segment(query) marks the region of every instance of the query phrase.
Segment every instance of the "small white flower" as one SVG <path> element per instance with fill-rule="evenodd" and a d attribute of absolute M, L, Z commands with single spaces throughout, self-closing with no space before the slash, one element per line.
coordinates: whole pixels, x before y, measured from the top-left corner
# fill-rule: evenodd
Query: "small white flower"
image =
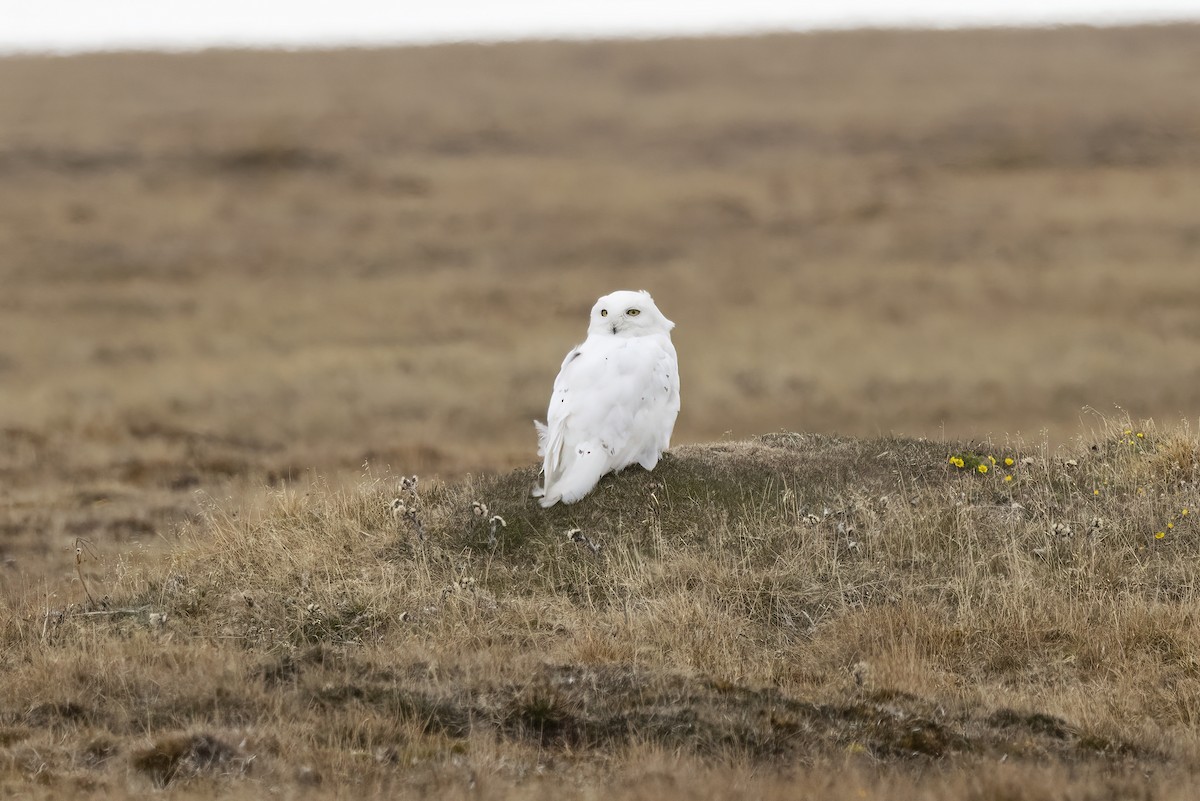
<path fill-rule="evenodd" d="M 494 515 L 489 519 L 490 527 L 488 542 L 488 547 L 495 547 L 498 541 L 497 536 L 498 529 L 505 528 L 507 524 L 503 517 L 498 515 Z"/>

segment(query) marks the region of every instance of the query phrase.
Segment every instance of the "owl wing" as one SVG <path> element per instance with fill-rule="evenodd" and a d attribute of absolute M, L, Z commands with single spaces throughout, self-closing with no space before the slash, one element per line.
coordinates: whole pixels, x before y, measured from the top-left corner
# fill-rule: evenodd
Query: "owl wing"
<path fill-rule="evenodd" d="M 545 424 L 535 421 L 538 432 L 539 442 L 538 455 L 544 457 L 543 470 L 547 477 L 559 474 L 566 433 L 566 421 L 572 411 L 567 402 L 574 399 L 570 392 L 573 385 L 580 387 L 582 378 L 586 377 L 586 370 L 580 370 L 577 360 L 581 357 L 584 345 L 580 345 L 569 352 L 565 357 L 555 381 L 547 413 L 547 420 Z"/>
<path fill-rule="evenodd" d="M 566 355 L 555 382 L 544 426 L 539 425 L 539 455 L 543 456 L 543 487 L 533 493 L 541 498 L 542 506 L 548 506 L 560 500 L 570 503 L 589 493 L 603 474 L 611 470 L 613 413 L 619 413 L 617 401 L 622 392 L 620 360 L 613 351 L 614 341 L 606 338 L 590 338 Z"/>
<path fill-rule="evenodd" d="M 669 448 L 671 435 L 681 406 L 678 361 L 676 351 L 670 340 L 666 339 L 661 357 L 656 361 L 653 376 L 652 394 L 655 399 L 651 412 L 651 420 L 656 450 L 652 464 L 647 464 L 644 458 L 638 460 L 647 469 L 652 469 L 663 451 Z"/>
<path fill-rule="evenodd" d="M 621 469 L 635 462 L 649 470 L 655 467 L 663 451 L 668 448 L 673 429 L 680 407 L 679 377 L 676 351 L 668 336 L 639 338 L 638 357 L 633 360 L 638 367 L 636 378 L 636 394 L 630 393 L 629 400 L 632 408 L 627 427 L 628 434 L 621 440 L 621 449 L 614 457 L 614 469 Z"/>

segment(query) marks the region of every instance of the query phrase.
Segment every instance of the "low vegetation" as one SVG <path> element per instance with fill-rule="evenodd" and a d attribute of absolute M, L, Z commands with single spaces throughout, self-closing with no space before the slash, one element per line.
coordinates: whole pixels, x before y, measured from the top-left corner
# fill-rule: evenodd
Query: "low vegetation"
<path fill-rule="evenodd" d="M 213 504 L 163 563 L 127 570 L 117 563 L 104 598 L 81 581 L 79 602 L 50 608 L 34 595 L 6 610 L 0 711 L 0 786 L 11 792 L 137 794 L 158 786 L 174 797 L 262 794 L 322 785 L 359 796 L 539 798 L 615 787 L 618 797 L 783 797 L 799 788 L 841 797 L 894 798 L 898 786 L 919 798 L 1121 798 L 1182 798 L 1200 775 L 1196 608 L 1200 583 L 1199 442 L 1190 429 L 1126 425 L 1062 450 L 1011 442 L 959 445 L 895 438 L 861 440 L 789 433 L 675 450 L 658 469 L 612 475 L 579 505 L 541 510 L 529 499 L 533 468 L 450 483 L 367 472 L 356 489 L 278 490 L 262 512 L 246 516 Z"/>

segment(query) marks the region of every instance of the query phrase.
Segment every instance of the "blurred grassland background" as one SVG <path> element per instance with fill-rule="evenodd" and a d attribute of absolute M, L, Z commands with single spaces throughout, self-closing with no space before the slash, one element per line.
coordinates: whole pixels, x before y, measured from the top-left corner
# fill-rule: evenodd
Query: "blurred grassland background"
<path fill-rule="evenodd" d="M 615 288 L 648 288 L 675 323 L 685 398 L 675 442 L 699 442 L 780 430 L 1066 440 L 1088 425 L 1087 407 L 1168 421 L 1197 418 L 1200 386 L 1200 25 L 1137 28 L 830 33 L 699 40 L 439 46 L 386 50 L 101 55 L 0 58 L 0 557 L 4 582 L 72 571 L 63 549 L 82 536 L 107 553 L 147 545 L 197 510 L 196 492 L 247 502 L 266 484 L 357 477 L 363 464 L 448 477 L 533 462 L 533 418 L 541 414 L 562 354 L 582 337 L 594 298 Z"/>

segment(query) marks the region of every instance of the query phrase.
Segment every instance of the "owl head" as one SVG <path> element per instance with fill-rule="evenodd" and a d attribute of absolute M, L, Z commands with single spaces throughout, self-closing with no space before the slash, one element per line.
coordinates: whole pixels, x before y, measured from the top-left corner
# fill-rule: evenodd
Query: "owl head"
<path fill-rule="evenodd" d="M 620 290 L 601 297 L 592 308 L 588 334 L 632 337 L 667 333 L 676 325 L 661 313 L 648 292 Z"/>

